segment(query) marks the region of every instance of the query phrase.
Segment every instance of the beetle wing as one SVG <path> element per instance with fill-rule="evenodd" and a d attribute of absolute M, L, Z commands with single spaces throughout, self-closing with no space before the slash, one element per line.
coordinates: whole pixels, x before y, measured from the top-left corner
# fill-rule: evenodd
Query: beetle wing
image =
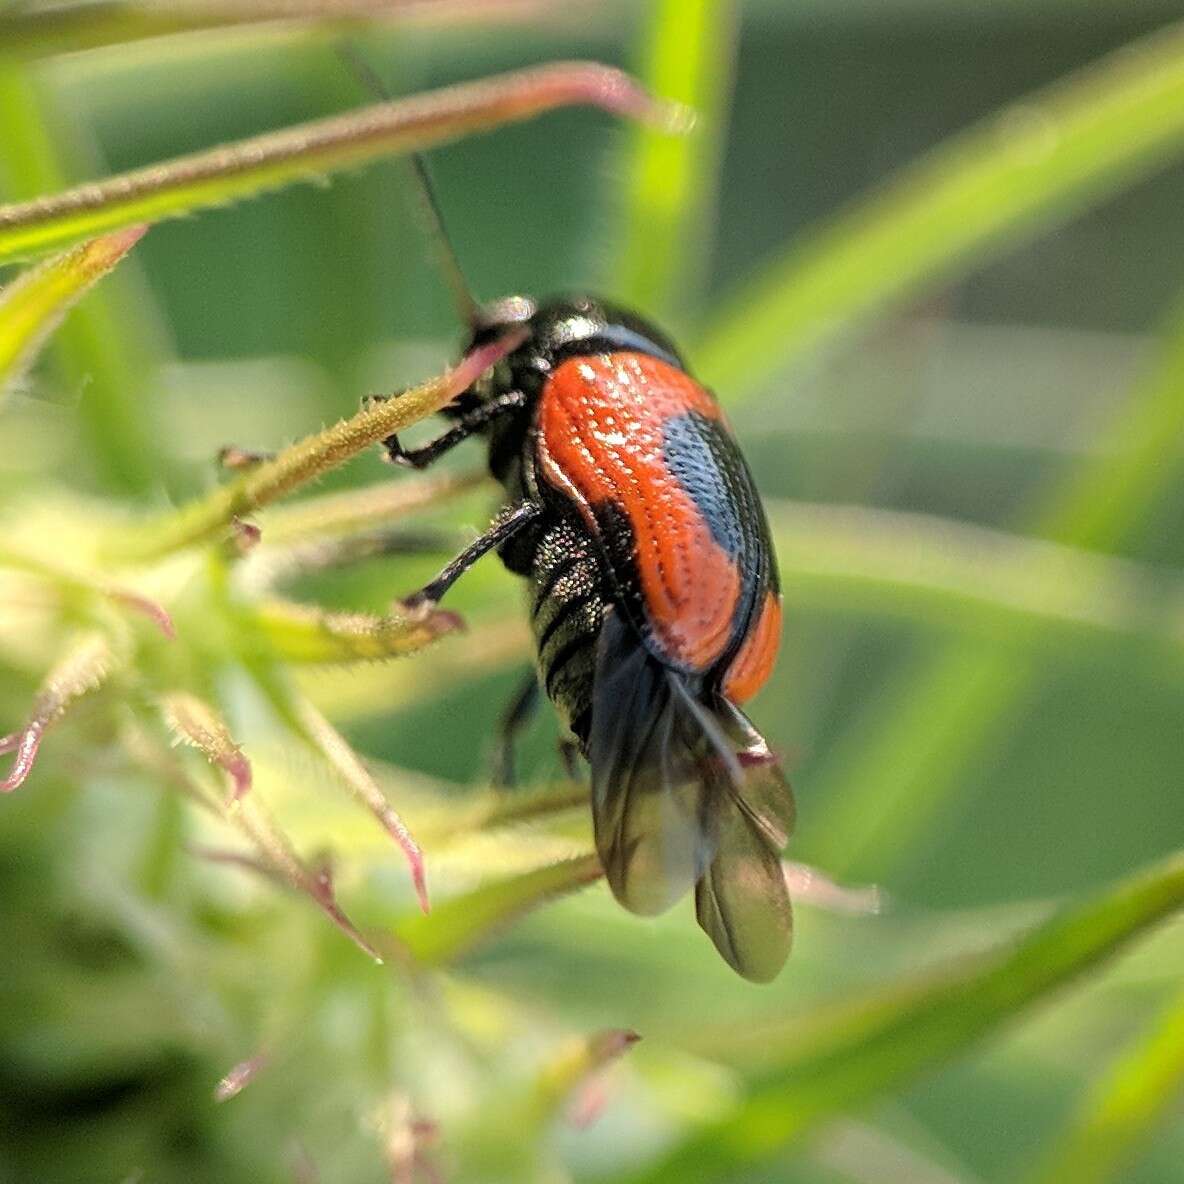
<path fill-rule="evenodd" d="M 614 611 L 606 614 L 598 650 L 591 722 L 587 747 L 591 772 L 593 817 L 598 853 L 613 893 L 628 910 L 645 915 L 660 914 L 676 902 L 703 874 L 715 853 L 714 817 L 710 807 L 715 777 L 702 775 L 708 748 L 697 719 L 673 684 L 673 674 L 642 645 L 634 630 Z"/>
<path fill-rule="evenodd" d="M 611 576 L 616 601 L 650 650 L 667 664 L 688 673 L 704 673 L 735 652 L 775 582 L 767 524 L 748 469 L 710 393 L 671 363 L 641 353 L 622 353 L 566 359 L 553 371 L 539 401 L 536 443 L 544 482 L 574 503 L 596 541 Z"/>
<path fill-rule="evenodd" d="M 792 943 L 792 910 L 780 854 L 787 834 L 784 828 L 787 817 L 792 824 L 792 795 L 776 764 L 751 769 L 742 792 L 731 791 L 716 811 L 717 848 L 713 860 L 696 887 L 696 916 L 723 958 L 744 978 L 758 982 L 772 981 L 786 960 Z"/>
<path fill-rule="evenodd" d="M 695 884 L 698 920 L 727 962 L 743 976 L 759 982 L 773 978 L 788 954 L 792 930 L 791 909 L 779 855 L 794 825 L 793 795 L 762 740 L 742 713 L 725 701 L 699 702 L 686 676 L 668 668 L 650 653 L 627 621 L 610 611 L 606 616 L 599 645 L 588 753 L 592 771 L 592 799 L 597 848 L 614 896 L 631 911 L 649 915 L 665 910 Z"/>

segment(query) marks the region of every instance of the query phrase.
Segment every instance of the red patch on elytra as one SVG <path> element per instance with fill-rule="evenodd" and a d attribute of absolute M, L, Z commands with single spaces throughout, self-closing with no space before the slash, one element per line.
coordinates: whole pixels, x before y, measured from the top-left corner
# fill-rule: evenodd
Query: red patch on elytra
<path fill-rule="evenodd" d="M 612 503 L 627 515 L 636 546 L 636 564 L 647 617 L 658 642 L 673 661 L 697 671 L 708 670 L 730 645 L 743 581 L 735 560 L 716 542 L 699 507 L 668 466 L 664 456 L 663 425 L 668 418 L 693 412 L 719 421 L 722 412 L 710 393 L 677 367 L 644 353 L 621 352 L 608 355 L 569 358 L 556 368 L 545 387 L 538 405 L 539 452 L 542 471 L 548 481 L 573 499 L 591 530 L 597 530 L 594 506 Z"/>
<path fill-rule="evenodd" d="M 739 650 L 728 667 L 722 689 L 724 694 L 731 702 L 739 704 L 753 697 L 766 682 L 772 671 L 779 650 L 781 631 L 781 609 L 780 598 L 770 590 L 766 595 L 759 616 L 749 629 Z"/>

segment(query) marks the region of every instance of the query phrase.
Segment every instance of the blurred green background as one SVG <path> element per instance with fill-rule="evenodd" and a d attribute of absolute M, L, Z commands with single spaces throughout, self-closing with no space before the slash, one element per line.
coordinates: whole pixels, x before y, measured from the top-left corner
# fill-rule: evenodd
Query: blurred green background
<path fill-rule="evenodd" d="M 397 95 L 554 58 L 593 57 L 662 80 L 662 50 L 684 62 L 701 20 L 720 106 L 706 113 L 672 254 L 654 264 L 636 170 L 646 139 L 597 112 L 563 111 L 431 152 L 432 170 L 456 249 L 479 296 L 591 289 L 630 300 L 673 329 L 727 404 L 784 541 L 787 620 L 782 662 L 753 713 L 793 771 L 801 822 L 789 854 L 844 883 L 879 885 L 888 907 L 855 917 L 801 904 L 795 952 L 776 985 L 756 989 L 730 977 L 683 908 L 652 923 L 622 914 L 599 884 L 528 915 L 424 986 L 372 967 L 303 902 L 185 853 L 196 822 L 122 765 L 85 711 L 48 742 L 44 767 L 0 812 L 0 1181 L 405 1180 L 389 1147 L 395 1094 L 442 1127 L 430 1157 L 444 1180 L 626 1179 L 776 1073 L 777 1052 L 759 1037 L 834 999 L 990 948 L 1046 913 L 1178 848 L 1184 828 L 1184 689 L 1179 658 L 1184 458 L 1184 169 L 1167 149 L 1103 201 L 1064 197 L 1043 234 L 1002 232 L 981 260 L 926 279 L 878 310 L 779 353 L 775 309 L 748 278 L 838 210 L 958 131 L 1182 15 L 1168 2 L 766 2 L 541 6 L 522 19 L 364 28 L 354 38 Z M 211 487 L 219 445 L 275 448 L 355 409 L 361 396 L 422 380 L 451 359 L 460 335 L 397 161 L 157 226 L 66 326 L 59 346 L 0 420 L 0 491 L 6 514 L 55 485 L 162 507 Z M 1178 923 L 975 1050 L 891 1089 L 718 1179 L 835 1183 L 1110 1179 L 1165 1184 L 1182 1178 L 1184 1043 L 1172 1010 L 1138 1144 L 1096 1178 L 1056 1159 L 1120 1069 L 1179 989 L 1184 934 Z M 57 162 L 37 172 L 11 123 L 0 172 L 5 201 L 339 110 L 366 100 L 322 33 L 243 30 L 144 41 L 24 61 L 0 58 L 7 115 L 27 84 Z M 488 636 L 515 618 L 517 589 L 492 561 L 456 589 L 471 632 L 396 666 L 295 672 L 298 682 L 391 785 L 430 790 L 460 807 L 483 787 L 493 722 L 530 656 Z M 231 671 L 216 680 L 275 772 L 271 804 L 304 846 L 352 857 L 355 826 L 303 757 L 289 755 Z M 582 1130 L 538 1102 L 565 1039 L 604 1027 L 637 1029 L 645 1040 L 606 1076 L 600 1121 Z M 444 552 L 309 577 L 293 588 L 307 602 L 377 611 L 435 570 Z M 104 342 L 146 449 L 93 448 L 84 405 L 98 383 L 86 333 Z M 377 925 L 406 890 L 392 852 L 357 838 L 356 912 Z M 437 892 L 540 863 L 492 836 L 441 857 Z M 38 674 L 10 638 L 0 668 L 1 732 L 23 715 Z M 772 317 L 765 359 L 748 374 L 727 343 L 748 302 Z M 212 1101 L 218 1078 L 261 1046 L 275 1062 L 231 1102 Z M 547 715 L 530 731 L 527 785 L 560 777 Z M 451 533 L 483 522 L 495 501 L 487 488 L 427 518 Z M 368 454 L 318 489 L 403 479 Z M 1002 118 L 999 135 L 1047 117 L 1027 101 Z M 1078 627 L 1073 612 L 1136 620 L 1130 629 Z M 1066 543 L 1102 567 L 1023 544 L 1023 537 Z M 802 502 L 868 510 L 815 517 Z M 480 463 L 475 446 L 448 462 L 460 472 Z"/>

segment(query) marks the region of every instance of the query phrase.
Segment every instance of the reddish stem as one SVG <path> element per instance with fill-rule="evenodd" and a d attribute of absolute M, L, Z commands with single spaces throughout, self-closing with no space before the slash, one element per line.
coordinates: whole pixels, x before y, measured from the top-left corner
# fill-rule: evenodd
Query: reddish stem
<path fill-rule="evenodd" d="M 157 625 L 163 635 L 171 641 L 176 639 L 176 629 L 169 613 L 159 604 L 148 598 L 126 590 L 116 589 L 109 593 L 110 597 L 117 602 L 148 617 Z"/>
<path fill-rule="evenodd" d="M 233 788 L 227 805 L 233 805 L 241 800 L 250 790 L 252 786 L 252 767 L 247 757 L 239 751 L 219 759 L 219 763 L 233 781 Z"/>
<path fill-rule="evenodd" d="M 356 945 L 379 965 L 384 963 L 383 957 L 363 936 L 337 903 L 330 870 L 327 865 L 322 865 L 308 874 L 306 887 L 312 897 L 337 928 L 343 932 Z"/>
<path fill-rule="evenodd" d="M 9 793 L 19 788 L 27 778 L 32 770 L 48 721 L 41 719 L 33 719 L 24 730 L 0 739 L 0 753 L 15 752 L 16 756 L 8 776 L 0 784 L 0 793 Z"/>

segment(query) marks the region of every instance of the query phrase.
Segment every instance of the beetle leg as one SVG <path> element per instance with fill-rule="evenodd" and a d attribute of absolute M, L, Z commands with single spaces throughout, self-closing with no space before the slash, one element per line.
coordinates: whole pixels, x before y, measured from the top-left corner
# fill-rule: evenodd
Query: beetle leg
<path fill-rule="evenodd" d="M 428 612 L 437 604 L 453 583 L 479 559 L 491 550 L 497 547 L 539 516 L 544 510 L 538 502 L 526 501 L 507 506 L 501 511 L 487 530 L 454 559 L 431 582 L 402 602 L 407 611 Z"/>
<path fill-rule="evenodd" d="M 404 449 L 397 435 L 388 436 L 383 442 L 389 462 L 418 469 L 426 468 L 442 455 L 495 419 L 526 404 L 526 395 L 520 391 L 509 391 L 483 403 L 461 417 L 457 424 L 434 440 L 420 448 L 409 450 Z"/>
<path fill-rule="evenodd" d="M 515 692 L 503 713 L 498 725 L 496 745 L 492 762 L 491 781 L 498 789 L 511 787 L 516 783 L 514 755 L 516 742 L 520 734 L 535 713 L 540 700 L 538 674 L 532 669 L 528 677 Z"/>

